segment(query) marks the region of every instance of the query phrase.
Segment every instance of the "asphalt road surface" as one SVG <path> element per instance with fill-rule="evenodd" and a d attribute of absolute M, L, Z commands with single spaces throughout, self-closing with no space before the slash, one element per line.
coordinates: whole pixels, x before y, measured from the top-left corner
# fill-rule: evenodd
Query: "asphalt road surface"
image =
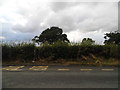
<path fill-rule="evenodd" d="M 2 68 L 3 72 L 2 73 L 2 88 L 118 88 L 118 68 L 116 67 L 89 67 L 71 66 L 31 66 L 27 67 L 23 66 L 7 66 Z"/>

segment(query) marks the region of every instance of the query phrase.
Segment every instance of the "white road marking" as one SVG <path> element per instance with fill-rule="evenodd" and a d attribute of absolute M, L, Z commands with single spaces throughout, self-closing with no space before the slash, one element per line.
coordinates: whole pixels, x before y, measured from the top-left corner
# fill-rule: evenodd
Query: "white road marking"
<path fill-rule="evenodd" d="M 57 69 L 60 71 L 69 71 L 71 69 Z"/>
<path fill-rule="evenodd" d="M 94 69 L 79 69 L 82 71 L 92 71 Z"/>
<path fill-rule="evenodd" d="M 29 70 L 42 71 L 43 71 L 47 70 L 48 66 L 34 66 L 31 68 L 29 68 Z"/>
<path fill-rule="evenodd" d="M 13 71 L 18 71 L 22 70 L 23 67 L 26 67 L 24 66 L 7 66 L 9 67 L 0 68 L 0 70 L 4 70 Z M 31 66 L 33 67 L 29 68 L 29 70 L 42 71 L 46 71 L 48 68 L 48 66 Z M 69 71 L 71 69 L 67 68 L 60 68 L 56 70 L 60 71 Z M 83 68 L 79 70 L 83 71 L 92 71 L 94 69 L 86 68 Z M 110 68 L 112 69 L 106 68 L 100 69 L 103 71 L 113 71 L 115 69 Z"/>
<path fill-rule="evenodd" d="M 2 70 L 6 70 L 13 71 L 21 70 L 21 68 L 25 67 L 23 66 L 7 66 L 9 67 L 2 68 Z"/>
<path fill-rule="evenodd" d="M 107 71 L 113 71 L 115 69 L 102 69 L 100 70 Z"/>

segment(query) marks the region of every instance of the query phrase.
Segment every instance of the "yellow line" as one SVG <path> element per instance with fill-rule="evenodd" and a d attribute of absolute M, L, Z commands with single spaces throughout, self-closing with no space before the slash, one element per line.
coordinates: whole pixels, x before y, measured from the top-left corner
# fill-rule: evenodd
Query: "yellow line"
<path fill-rule="evenodd" d="M 94 69 L 79 69 L 82 71 L 92 71 Z"/>
<path fill-rule="evenodd" d="M 23 68 L 25 66 L 20 66 L 20 68 Z"/>
<path fill-rule="evenodd" d="M 9 71 L 21 70 L 20 68 L 23 68 L 25 66 L 10 66 L 8 67 L 2 68 L 2 70 L 11 70 Z"/>
<path fill-rule="evenodd" d="M 69 71 L 71 69 L 57 69 L 60 71 Z"/>
<path fill-rule="evenodd" d="M 38 69 L 31 69 L 34 70 L 40 70 Z"/>
<path fill-rule="evenodd" d="M 100 70 L 107 71 L 113 71 L 115 69 L 102 69 Z"/>
<path fill-rule="evenodd" d="M 43 71 L 47 70 L 48 66 L 34 66 L 28 69 L 31 70 L 40 70 L 38 71 L 45 70 Z"/>

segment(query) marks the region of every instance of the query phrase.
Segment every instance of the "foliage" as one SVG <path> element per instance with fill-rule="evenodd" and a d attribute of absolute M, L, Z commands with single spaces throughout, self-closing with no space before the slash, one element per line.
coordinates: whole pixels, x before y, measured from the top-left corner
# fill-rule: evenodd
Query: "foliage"
<path fill-rule="evenodd" d="M 67 59 L 72 59 L 76 60 L 80 59 L 80 61 L 83 57 L 87 57 L 93 55 L 97 57 L 110 58 L 115 58 L 119 59 L 120 57 L 119 52 L 120 54 L 120 46 L 114 45 L 80 45 L 74 44 L 76 45 L 70 45 L 70 44 L 58 41 L 53 44 L 44 44 L 38 47 L 31 43 L 25 43 L 11 44 L 13 45 L 9 44 L 2 44 L 2 58 L 3 62 L 6 61 L 11 61 L 20 60 L 25 62 L 34 60 L 38 60 L 47 58 L 51 58 L 51 60 L 64 59 L 69 60 Z"/>
<path fill-rule="evenodd" d="M 2 59 L 5 60 L 9 61 L 7 60 L 11 61 L 12 59 L 12 61 L 16 60 L 20 60 L 24 61 L 33 60 L 34 56 L 34 52 L 35 48 L 34 44 L 30 43 L 27 43 L 23 42 L 25 43 L 21 43 L 15 44 L 17 43 L 7 44 L 2 44 Z"/>
<path fill-rule="evenodd" d="M 39 36 L 36 36 L 31 40 L 38 43 L 41 42 L 43 43 L 48 42 L 50 44 L 51 44 L 58 41 L 69 42 L 68 38 L 67 40 L 67 35 L 66 34 L 62 34 L 63 32 L 63 30 L 61 28 L 57 27 L 51 27 L 50 29 L 48 28 L 42 32 Z"/>
<path fill-rule="evenodd" d="M 84 45 L 94 45 L 95 44 L 95 40 L 94 42 L 91 38 L 85 38 L 83 39 L 81 44 Z"/>
<path fill-rule="evenodd" d="M 104 39 L 105 37 L 105 39 L 104 43 L 107 44 L 111 44 L 120 45 L 120 32 L 119 31 L 115 31 L 115 32 L 106 33 Z"/>

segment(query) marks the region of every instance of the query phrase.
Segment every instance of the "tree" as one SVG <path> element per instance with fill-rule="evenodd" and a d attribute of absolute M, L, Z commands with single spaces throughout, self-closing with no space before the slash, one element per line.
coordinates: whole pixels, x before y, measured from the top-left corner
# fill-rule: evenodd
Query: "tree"
<path fill-rule="evenodd" d="M 115 32 L 106 33 L 104 38 L 105 38 L 104 44 L 111 44 L 120 45 L 120 32 L 119 31 L 115 31 Z"/>
<path fill-rule="evenodd" d="M 69 42 L 68 38 L 67 40 L 67 35 L 66 34 L 62 34 L 63 32 L 63 30 L 61 28 L 57 27 L 50 27 L 52 28 L 48 28 L 42 32 L 39 36 L 36 36 L 31 40 L 39 44 L 41 41 L 42 43 L 49 42 L 47 43 L 51 44 L 58 41 L 67 42 Z"/>
<path fill-rule="evenodd" d="M 84 45 L 91 45 L 95 44 L 95 40 L 94 42 L 91 38 L 85 38 L 83 39 L 81 44 Z"/>

